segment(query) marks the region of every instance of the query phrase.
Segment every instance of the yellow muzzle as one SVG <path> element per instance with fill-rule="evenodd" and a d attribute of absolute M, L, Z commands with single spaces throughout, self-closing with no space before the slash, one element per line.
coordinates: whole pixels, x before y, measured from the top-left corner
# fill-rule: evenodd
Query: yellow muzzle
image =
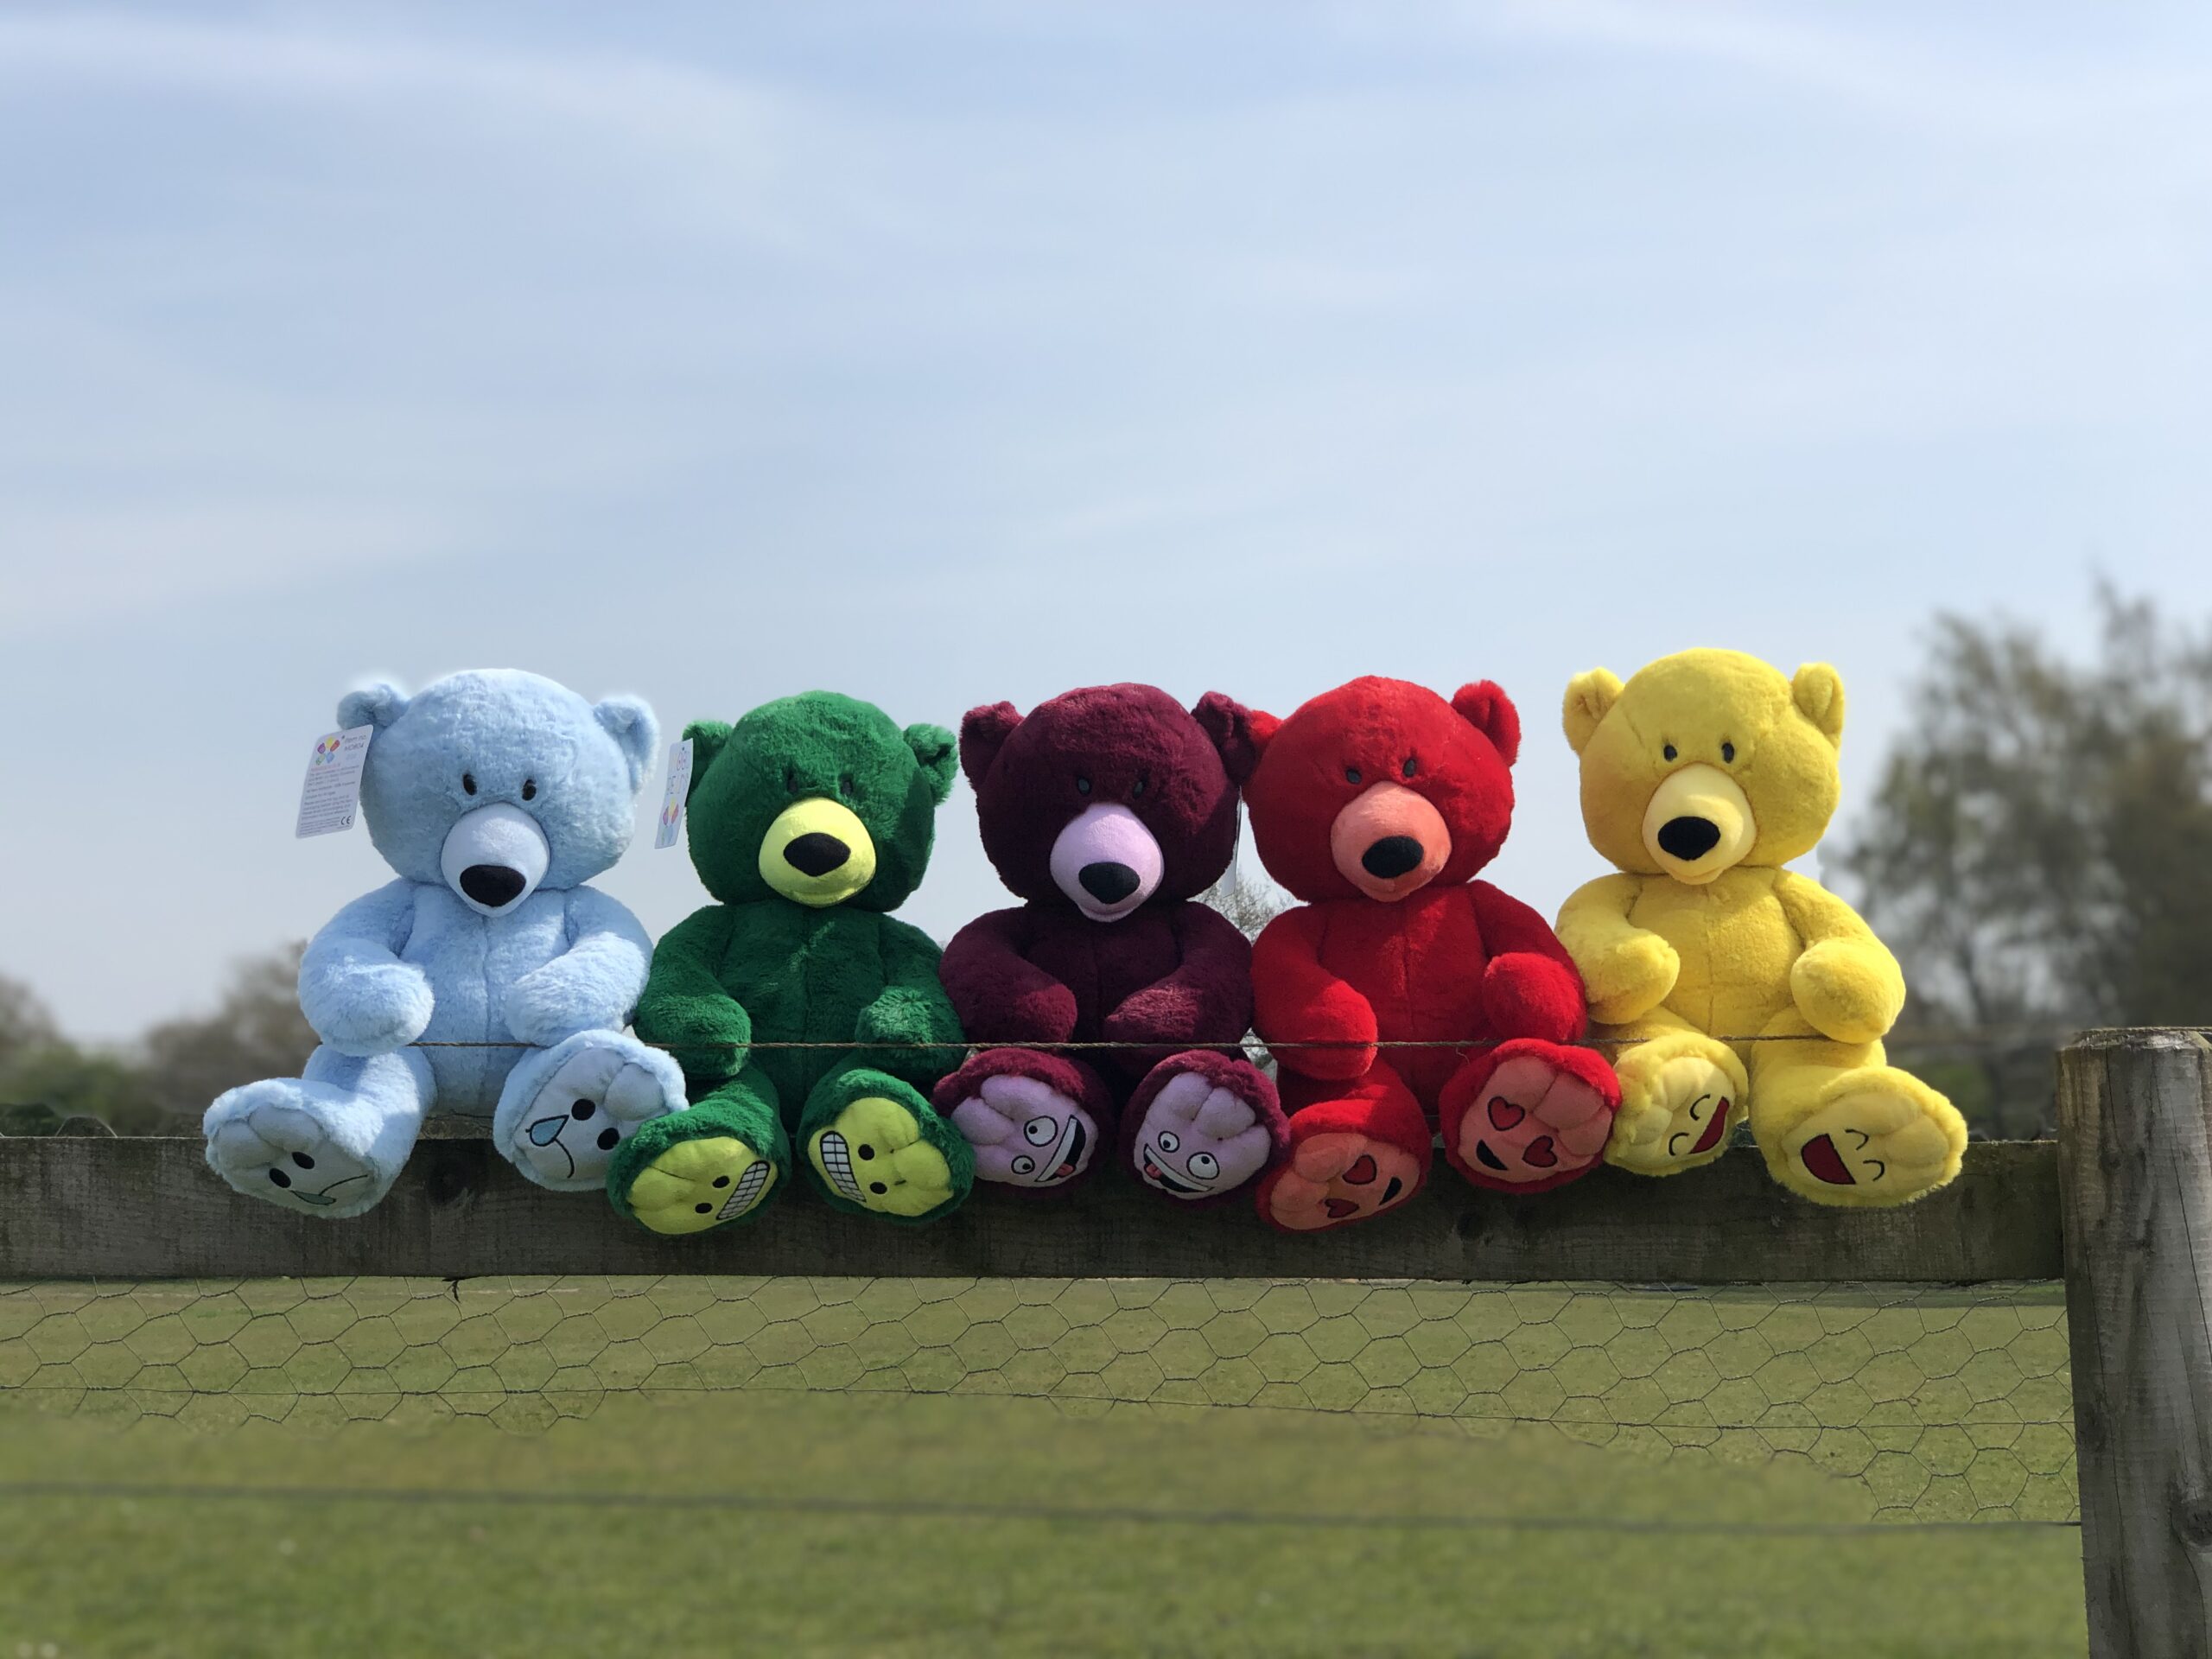
<path fill-rule="evenodd" d="M 1730 775 L 1711 764 L 1697 763 L 1680 768 L 1664 779 L 1649 801 L 1642 826 L 1644 846 L 1663 872 L 1687 885 L 1708 884 L 1748 855 L 1757 839 L 1757 826 L 1747 796 Z"/>
<path fill-rule="evenodd" d="M 839 802 L 825 798 L 812 798 L 792 804 L 772 822 L 760 846 L 758 866 L 761 877 L 774 892 L 799 904 L 826 908 L 849 899 L 869 886 L 877 868 L 874 842 L 861 818 Z"/>

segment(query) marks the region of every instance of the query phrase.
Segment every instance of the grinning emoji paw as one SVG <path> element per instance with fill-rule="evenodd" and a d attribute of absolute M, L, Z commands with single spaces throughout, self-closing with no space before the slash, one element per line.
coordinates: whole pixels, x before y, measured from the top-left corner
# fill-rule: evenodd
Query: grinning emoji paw
<path fill-rule="evenodd" d="M 914 1109 L 883 1096 L 862 1096 L 849 1103 L 832 1122 L 810 1137 L 805 1150 L 814 1170 L 830 1193 L 872 1212 L 902 1217 L 918 1217 L 950 1202 L 957 1194 L 956 1175 L 945 1154 L 927 1138 Z"/>
<path fill-rule="evenodd" d="M 658 1154 L 635 1176 L 629 1187 L 627 1201 L 634 1218 L 652 1231 L 671 1236 L 696 1233 L 747 1217 L 767 1198 L 779 1175 L 775 1165 L 734 1135 L 715 1135 L 677 1141 Z"/>

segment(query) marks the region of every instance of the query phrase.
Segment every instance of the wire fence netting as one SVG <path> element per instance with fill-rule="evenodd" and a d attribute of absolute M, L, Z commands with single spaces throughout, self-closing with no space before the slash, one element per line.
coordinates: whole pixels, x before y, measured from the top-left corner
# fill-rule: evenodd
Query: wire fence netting
<path fill-rule="evenodd" d="M 1861 1487 L 1878 1521 L 2072 1523 L 2078 1519 L 2065 1319 L 2059 1286 L 1771 1285 L 1732 1288 L 1580 1284 L 1467 1286 L 1338 1281 L 588 1277 L 455 1281 L 384 1278 L 0 1285 L 0 1395 L 69 1414 L 172 1418 L 214 1429 L 264 1418 L 307 1426 L 476 1416 L 521 1433 L 593 1413 L 609 1395 L 763 1389 L 1015 1396 L 1051 1400 L 1068 1411 L 1203 1411 L 1253 1406 L 1457 1425 L 1477 1433 L 1525 1425 L 1636 1455 L 1803 1465 Z"/>

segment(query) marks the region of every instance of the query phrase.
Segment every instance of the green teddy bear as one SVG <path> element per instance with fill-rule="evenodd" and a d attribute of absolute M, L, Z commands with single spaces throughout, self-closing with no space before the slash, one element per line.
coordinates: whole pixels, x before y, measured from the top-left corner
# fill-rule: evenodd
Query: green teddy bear
<path fill-rule="evenodd" d="M 715 904 L 698 911 L 660 940 L 632 1024 L 640 1039 L 671 1047 L 685 1075 L 692 1107 L 643 1127 L 621 1146 L 608 1173 L 614 1206 L 655 1232 L 685 1235 L 757 1217 L 787 1183 L 793 1160 L 790 1119 L 816 1187 L 836 1209 L 911 1223 L 931 1221 L 957 1208 L 973 1185 L 973 1154 L 963 1135 L 932 1110 L 926 1091 L 961 1060 L 961 1026 L 938 980 L 939 947 L 921 931 L 887 915 L 919 885 L 932 847 L 935 810 L 949 794 L 957 766 L 953 734 L 931 724 L 900 728 L 877 707 L 842 695 L 818 690 L 763 704 L 733 725 L 702 721 L 684 728 L 695 751 L 687 803 L 690 855 Z"/>

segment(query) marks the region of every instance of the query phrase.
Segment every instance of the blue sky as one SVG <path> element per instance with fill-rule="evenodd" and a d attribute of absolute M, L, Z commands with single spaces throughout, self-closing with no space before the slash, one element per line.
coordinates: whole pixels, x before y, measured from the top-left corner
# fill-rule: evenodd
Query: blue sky
<path fill-rule="evenodd" d="M 670 726 L 819 683 L 874 697 L 905 721 L 1118 677 L 1231 694 L 1278 711 L 1357 672 L 1506 684 L 1529 719 L 1521 816 L 1498 878 L 1547 909 L 1598 868 L 1581 837 L 1557 701 L 1572 673 L 1705 643 L 1840 664 L 1853 697 L 1848 800 L 1864 798 L 1936 609 L 2004 610 L 2078 639 L 2093 572 L 2212 612 L 2212 60 L 2203 8 L 1528 4 L 51 7 L 0 9 L 0 971 L 33 981 L 79 1032 L 111 1037 L 207 1002 L 229 959 L 312 929 L 383 872 L 365 838 L 289 839 L 302 757 L 349 685 L 500 664 L 652 698 Z M 908 913 L 941 935 L 999 899 L 963 791 L 944 810 L 938 864 Z M 604 883 L 660 930 L 701 899 L 686 860 L 640 844 Z"/>

